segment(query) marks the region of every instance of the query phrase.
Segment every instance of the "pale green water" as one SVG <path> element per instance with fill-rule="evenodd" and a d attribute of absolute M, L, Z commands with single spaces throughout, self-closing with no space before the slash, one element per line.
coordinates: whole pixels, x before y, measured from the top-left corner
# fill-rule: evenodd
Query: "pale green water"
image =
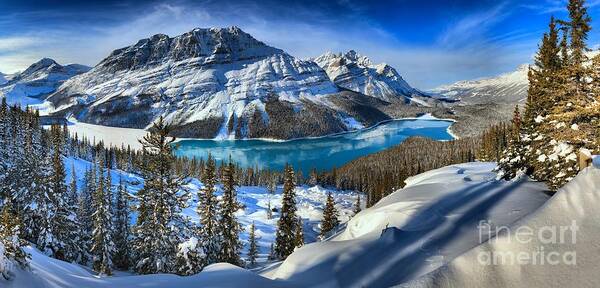
<path fill-rule="evenodd" d="M 340 166 L 356 158 L 380 151 L 400 143 L 412 136 L 423 136 L 438 140 L 450 140 L 454 138 L 448 133 L 447 129 L 452 123 L 451 121 L 419 119 L 415 120 L 394 120 L 369 129 L 317 138 L 308 138 L 286 141 L 248 140 L 180 140 L 175 150 L 175 154 L 179 156 L 202 158 L 206 159 L 209 151 L 217 161 L 226 160 L 231 156 L 233 161 L 244 167 L 255 167 L 282 170 L 286 163 L 292 164 L 295 169 L 301 169 L 306 176 L 312 167 L 322 170 Z"/>

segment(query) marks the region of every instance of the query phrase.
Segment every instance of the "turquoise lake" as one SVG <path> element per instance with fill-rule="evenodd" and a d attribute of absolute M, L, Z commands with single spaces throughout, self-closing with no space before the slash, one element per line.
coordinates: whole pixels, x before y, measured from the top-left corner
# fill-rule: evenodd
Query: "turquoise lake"
<path fill-rule="evenodd" d="M 179 140 L 175 149 L 176 156 L 194 157 L 206 159 L 209 153 L 218 161 L 227 161 L 230 155 L 234 161 L 243 167 L 250 167 L 269 168 L 275 170 L 282 170 L 286 163 L 292 164 L 296 170 L 301 169 L 305 176 L 313 168 L 320 170 L 328 170 L 334 167 L 339 167 L 348 162 L 362 156 L 381 151 L 392 146 L 399 144 L 411 136 L 422 136 L 437 140 L 453 140 L 453 136 L 449 134 L 448 129 L 453 122 L 443 120 L 416 119 L 412 120 L 394 120 L 380 124 L 371 128 L 350 132 L 315 138 L 305 138 L 286 141 L 254 140 L 211 140 L 201 139 Z"/>

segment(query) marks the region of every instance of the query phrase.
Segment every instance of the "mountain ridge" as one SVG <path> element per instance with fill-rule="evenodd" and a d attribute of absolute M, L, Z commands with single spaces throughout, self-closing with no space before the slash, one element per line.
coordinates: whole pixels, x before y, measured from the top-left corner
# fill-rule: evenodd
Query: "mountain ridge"
<path fill-rule="evenodd" d="M 48 99 L 55 107 L 53 114 L 74 117 L 83 122 L 117 127 L 146 128 L 159 117 L 163 117 L 175 126 L 174 134 L 180 137 L 229 139 L 261 137 L 283 139 L 323 135 L 356 129 L 358 121 L 363 127 L 392 118 L 380 110 L 387 102 L 374 102 L 361 92 L 348 90 L 335 84 L 328 75 L 316 62 L 297 59 L 280 49 L 269 46 L 234 26 L 227 28 L 198 28 L 175 37 L 159 34 L 138 41 L 134 44 L 114 51 L 88 72 L 74 77 L 63 84 Z M 403 81 L 397 72 L 389 66 L 382 66 L 380 73 L 387 73 Z M 354 104 L 342 103 L 342 99 L 352 99 Z"/>

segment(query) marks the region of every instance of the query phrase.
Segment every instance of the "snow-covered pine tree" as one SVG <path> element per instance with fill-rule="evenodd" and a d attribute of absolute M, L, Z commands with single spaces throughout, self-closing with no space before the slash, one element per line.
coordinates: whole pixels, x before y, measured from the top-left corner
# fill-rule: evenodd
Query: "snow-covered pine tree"
<path fill-rule="evenodd" d="M 567 7 L 569 14 L 569 20 L 560 22 L 569 37 L 568 45 L 562 44 L 563 56 L 561 70 L 553 77 L 548 79 L 549 82 L 560 83 L 558 87 L 550 90 L 555 97 L 543 99 L 550 107 L 548 117 L 540 118 L 540 130 L 544 134 L 533 139 L 539 139 L 540 146 L 535 148 L 535 175 L 537 179 L 546 181 L 551 188 L 557 189 L 570 180 L 578 173 L 577 156 L 577 150 L 583 147 L 593 150 L 597 147 L 593 144 L 598 136 L 599 121 L 598 102 L 592 90 L 591 72 L 586 54 L 587 48 L 586 42 L 588 34 L 591 28 L 589 24 L 591 20 L 587 12 L 584 0 L 570 0 Z"/>
<path fill-rule="evenodd" d="M 60 126 L 52 126 L 50 132 L 53 151 L 50 153 L 52 170 L 48 176 L 49 196 L 51 212 L 49 210 L 50 222 L 50 239 L 47 238 L 46 247 L 50 249 L 54 257 L 61 260 L 72 261 L 76 260 L 80 254 L 79 239 L 77 232 L 78 223 L 75 220 L 75 206 L 71 204 L 67 187 L 65 183 L 65 178 L 66 174 L 62 157 L 63 139 Z"/>
<path fill-rule="evenodd" d="M 113 231 L 111 204 L 112 191 L 110 183 L 110 171 L 107 172 L 106 179 L 104 175 L 104 164 L 101 159 L 98 168 L 99 172 L 98 177 L 98 184 L 93 195 L 92 208 L 93 206 L 93 223 L 92 244 L 91 249 L 93 269 L 101 275 L 112 275 L 112 257 L 115 250 L 115 245 L 112 239 Z"/>
<path fill-rule="evenodd" d="M 77 176 L 75 170 L 74 164 L 72 164 L 71 167 L 71 180 L 69 184 L 68 197 L 69 201 L 69 205 L 74 206 L 78 205 L 77 204 L 78 193 L 77 180 Z"/>
<path fill-rule="evenodd" d="M 176 256 L 175 273 L 179 275 L 186 276 L 193 275 L 199 273 L 203 268 L 206 264 L 206 256 L 202 247 L 202 243 L 198 239 L 197 237 L 193 236 L 186 241 L 178 245 L 177 255 Z"/>
<path fill-rule="evenodd" d="M 504 150 L 503 156 L 498 163 L 499 169 L 499 176 L 505 179 L 511 179 L 520 173 L 527 173 L 528 169 L 527 153 L 521 136 L 522 132 L 521 116 L 518 105 L 515 108 L 512 121 L 512 128 L 507 149 Z"/>
<path fill-rule="evenodd" d="M 209 154 L 206 164 L 202 179 L 203 187 L 198 192 L 198 199 L 197 212 L 200 218 L 199 234 L 201 238 L 203 248 L 206 255 L 206 261 L 208 265 L 219 261 L 219 256 L 221 249 L 222 238 L 221 227 L 219 220 L 220 209 L 216 195 L 216 182 L 217 184 L 216 167 L 215 162 L 213 157 Z"/>
<path fill-rule="evenodd" d="M 121 176 L 119 179 L 119 185 L 116 192 L 114 203 L 114 229 L 113 240 L 115 244 L 115 252 L 113 256 L 113 261 L 114 267 L 120 270 L 128 270 L 130 266 L 129 235 L 130 237 L 129 228 L 129 205 L 127 189 Z"/>
<path fill-rule="evenodd" d="M 242 247 L 242 243 L 240 242 L 239 235 L 243 230 L 235 214 L 241 207 L 240 203 L 237 200 L 237 196 L 235 178 L 235 167 L 230 158 L 229 163 L 224 167 L 222 175 L 223 191 L 220 208 L 221 215 L 220 220 L 222 235 L 221 249 L 219 259 L 220 262 L 226 262 L 234 265 L 241 266 L 240 251 Z"/>
<path fill-rule="evenodd" d="M 78 196 L 77 203 L 77 217 L 79 224 L 79 230 L 80 240 L 79 245 L 82 251 L 81 258 L 77 261 L 86 266 L 91 259 L 90 251 L 91 249 L 91 242 L 94 223 L 92 217 L 93 211 L 92 209 L 93 195 L 96 191 L 96 175 L 95 164 L 89 169 L 85 171 L 84 178 L 84 185 Z"/>
<path fill-rule="evenodd" d="M 12 206 L 8 203 L 2 207 L 2 211 L 0 214 L 0 274 L 4 279 L 9 280 L 13 278 L 14 276 L 11 265 L 8 263 L 13 263 L 21 268 L 25 268 L 28 264 L 29 255 L 21 249 L 26 243 L 21 237 L 20 233 L 21 229 L 19 216 L 12 211 Z"/>
<path fill-rule="evenodd" d="M 255 267 L 258 254 L 258 248 L 256 234 L 256 229 L 254 221 L 253 221 L 250 227 L 249 232 L 249 245 L 247 257 L 248 267 L 250 268 Z"/>
<path fill-rule="evenodd" d="M 332 194 L 329 192 L 327 196 L 326 201 L 325 207 L 323 211 L 323 219 L 320 226 L 321 229 L 319 237 L 322 240 L 326 238 L 329 234 L 332 231 L 339 225 L 338 214 Z"/>
<path fill-rule="evenodd" d="M 278 259 L 285 259 L 295 250 L 295 233 L 297 224 L 296 221 L 296 214 L 295 185 L 295 177 L 293 169 L 290 165 L 286 165 L 284 172 L 284 178 L 283 193 L 282 206 L 276 234 L 275 251 L 275 257 Z"/>
<path fill-rule="evenodd" d="M 353 210 L 354 215 L 358 214 L 362 209 L 361 198 L 361 194 L 357 195 L 357 200 L 356 198 L 355 204 Z"/>
<path fill-rule="evenodd" d="M 304 239 L 304 228 L 303 221 L 301 217 L 297 217 L 297 218 L 294 235 L 294 242 L 295 248 L 297 248 L 301 247 L 305 244 Z"/>
<path fill-rule="evenodd" d="M 173 172 L 175 157 L 172 152 L 172 143 L 176 140 L 168 135 L 172 128 L 161 118 L 152 125 L 149 133 L 140 140 L 144 150 L 144 162 L 140 166 L 144 180 L 144 187 L 136 194 L 139 202 L 137 223 L 133 230 L 132 250 L 135 260 L 134 270 L 140 274 L 167 273 L 176 272 L 176 257 L 178 245 L 183 242 L 182 231 L 186 225 L 181 213 L 182 209 L 186 208 L 189 197 L 189 193 L 185 187 L 185 177 L 175 175 Z"/>

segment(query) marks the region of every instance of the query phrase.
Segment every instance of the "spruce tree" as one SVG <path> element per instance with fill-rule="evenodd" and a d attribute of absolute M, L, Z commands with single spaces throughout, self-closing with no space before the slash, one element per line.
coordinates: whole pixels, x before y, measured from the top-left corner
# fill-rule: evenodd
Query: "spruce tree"
<path fill-rule="evenodd" d="M 295 186 L 295 177 L 293 169 L 290 165 L 286 165 L 284 172 L 284 178 L 283 193 L 282 206 L 277 228 L 274 255 L 277 259 L 286 259 L 294 250 L 295 246 L 296 218 L 296 213 Z"/>
<path fill-rule="evenodd" d="M 215 162 L 211 155 L 209 155 L 202 178 L 203 186 L 198 192 L 198 199 L 197 212 L 200 218 L 199 236 L 200 235 L 202 242 L 202 246 L 206 255 L 206 260 L 208 264 L 219 262 L 219 256 L 221 249 L 222 238 L 221 227 L 219 220 L 220 209 L 216 195 L 216 185 L 217 179 Z"/>
<path fill-rule="evenodd" d="M 51 140 L 53 151 L 51 154 L 51 172 L 48 176 L 49 200 L 51 219 L 48 223 L 50 227 L 50 235 L 46 234 L 46 240 L 44 240 L 46 248 L 50 249 L 53 256 L 60 260 L 75 261 L 80 253 L 79 238 L 77 231 L 78 224 L 74 221 L 75 217 L 75 206 L 70 204 L 68 190 L 65 184 L 65 170 L 62 156 L 63 140 L 61 130 L 59 126 L 53 126 L 51 129 Z"/>
<path fill-rule="evenodd" d="M 521 117 L 518 105 L 517 104 L 514 111 L 512 123 L 512 129 L 508 146 L 503 153 L 503 158 L 498 162 L 500 171 L 499 176 L 505 179 L 512 179 L 520 173 L 525 173 L 528 171 L 527 152 L 521 136 L 522 132 Z"/>
<path fill-rule="evenodd" d="M 114 235 L 113 237 L 115 245 L 115 252 L 113 258 L 114 267 L 121 270 L 128 270 L 130 266 L 129 235 L 130 237 L 129 220 L 129 209 L 127 189 L 121 176 L 119 179 L 119 185 L 115 196 L 114 221 Z"/>
<path fill-rule="evenodd" d="M 176 257 L 176 268 L 175 273 L 179 275 L 186 276 L 193 275 L 199 273 L 203 268 L 206 264 L 206 256 L 202 247 L 201 243 L 196 236 L 192 236 L 186 241 L 180 244 L 179 244 Z"/>
<path fill-rule="evenodd" d="M 354 215 L 358 214 L 362 209 L 361 198 L 360 194 L 359 196 L 358 194 L 357 197 L 354 207 L 353 211 Z"/>
<path fill-rule="evenodd" d="M 14 277 L 14 273 L 11 269 L 11 265 L 7 263 L 16 263 L 20 268 L 24 268 L 28 266 L 28 261 L 29 255 L 21 249 L 26 243 L 21 237 L 20 231 L 21 229 L 20 217 L 14 213 L 10 204 L 4 205 L 0 214 L 0 263 L 4 263 L 4 265 L 0 265 L 0 274 L 4 279 L 9 280 Z"/>
<path fill-rule="evenodd" d="M 323 219 L 321 223 L 321 229 L 319 238 L 322 240 L 326 238 L 331 231 L 332 231 L 339 225 L 338 214 L 332 194 L 329 192 L 327 196 L 326 201 L 325 207 L 323 211 Z"/>
<path fill-rule="evenodd" d="M 301 217 L 297 217 L 297 218 L 294 235 L 294 242 L 295 248 L 298 248 L 303 246 L 304 244 L 304 230 L 303 222 Z"/>
<path fill-rule="evenodd" d="M 161 117 L 151 128 L 149 133 L 140 140 L 144 150 L 144 161 L 140 166 L 144 180 L 144 186 L 137 194 L 139 204 L 138 221 L 132 232 L 133 236 L 131 249 L 135 258 L 134 270 L 140 274 L 168 273 L 176 271 L 176 252 L 179 244 L 183 242 L 181 232 L 187 224 L 183 218 L 181 212 L 187 205 L 189 194 L 183 185 L 187 183 L 184 176 L 178 176 L 173 173 L 175 158 L 172 152 L 172 143 L 176 140 L 169 136 L 171 129 Z"/>
<path fill-rule="evenodd" d="M 222 177 L 223 189 L 223 193 L 220 212 L 221 212 L 220 220 L 222 235 L 222 239 L 220 257 L 220 261 L 240 266 L 241 265 L 240 252 L 242 245 L 239 238 L 239 234 L 243 230 L 235 214 L 241 207 L 240 203 L 237 200 L 237 194 L 235 186 L 235 168 L 230 158 L 229 163 L 228 163 L 223 170 Z"/>
<path fill-rule="evenodd" d="M 253 222 L 250 227 L 249 234 L 249 247 L 247 256 L 248 260 L 248 263 L 250 268 L 255 266 L 258 254 L 258 248 L 255 229 L 256 229 L 254 222 Z"/>
<path fill-rule="evenodd" d="M 107 172 L 106 178 L 104 178 L 104 164 L 101 159 L 98 169 L 99 170 L 98 183 L 93 198 L 92 206 L 94 211 L 92 215 L 93 223 L 92 244 L 91 249 L 93 269 L 101 275 L 112 275 L 112 257 L 115 251 L 115 245 L 112 238 L 114 232 L 114 228 L 112 224 L 111 199 L 112 196 L 110 183 L 104 179 L 109 179 L 110 175 L 110 171 Z"/>

